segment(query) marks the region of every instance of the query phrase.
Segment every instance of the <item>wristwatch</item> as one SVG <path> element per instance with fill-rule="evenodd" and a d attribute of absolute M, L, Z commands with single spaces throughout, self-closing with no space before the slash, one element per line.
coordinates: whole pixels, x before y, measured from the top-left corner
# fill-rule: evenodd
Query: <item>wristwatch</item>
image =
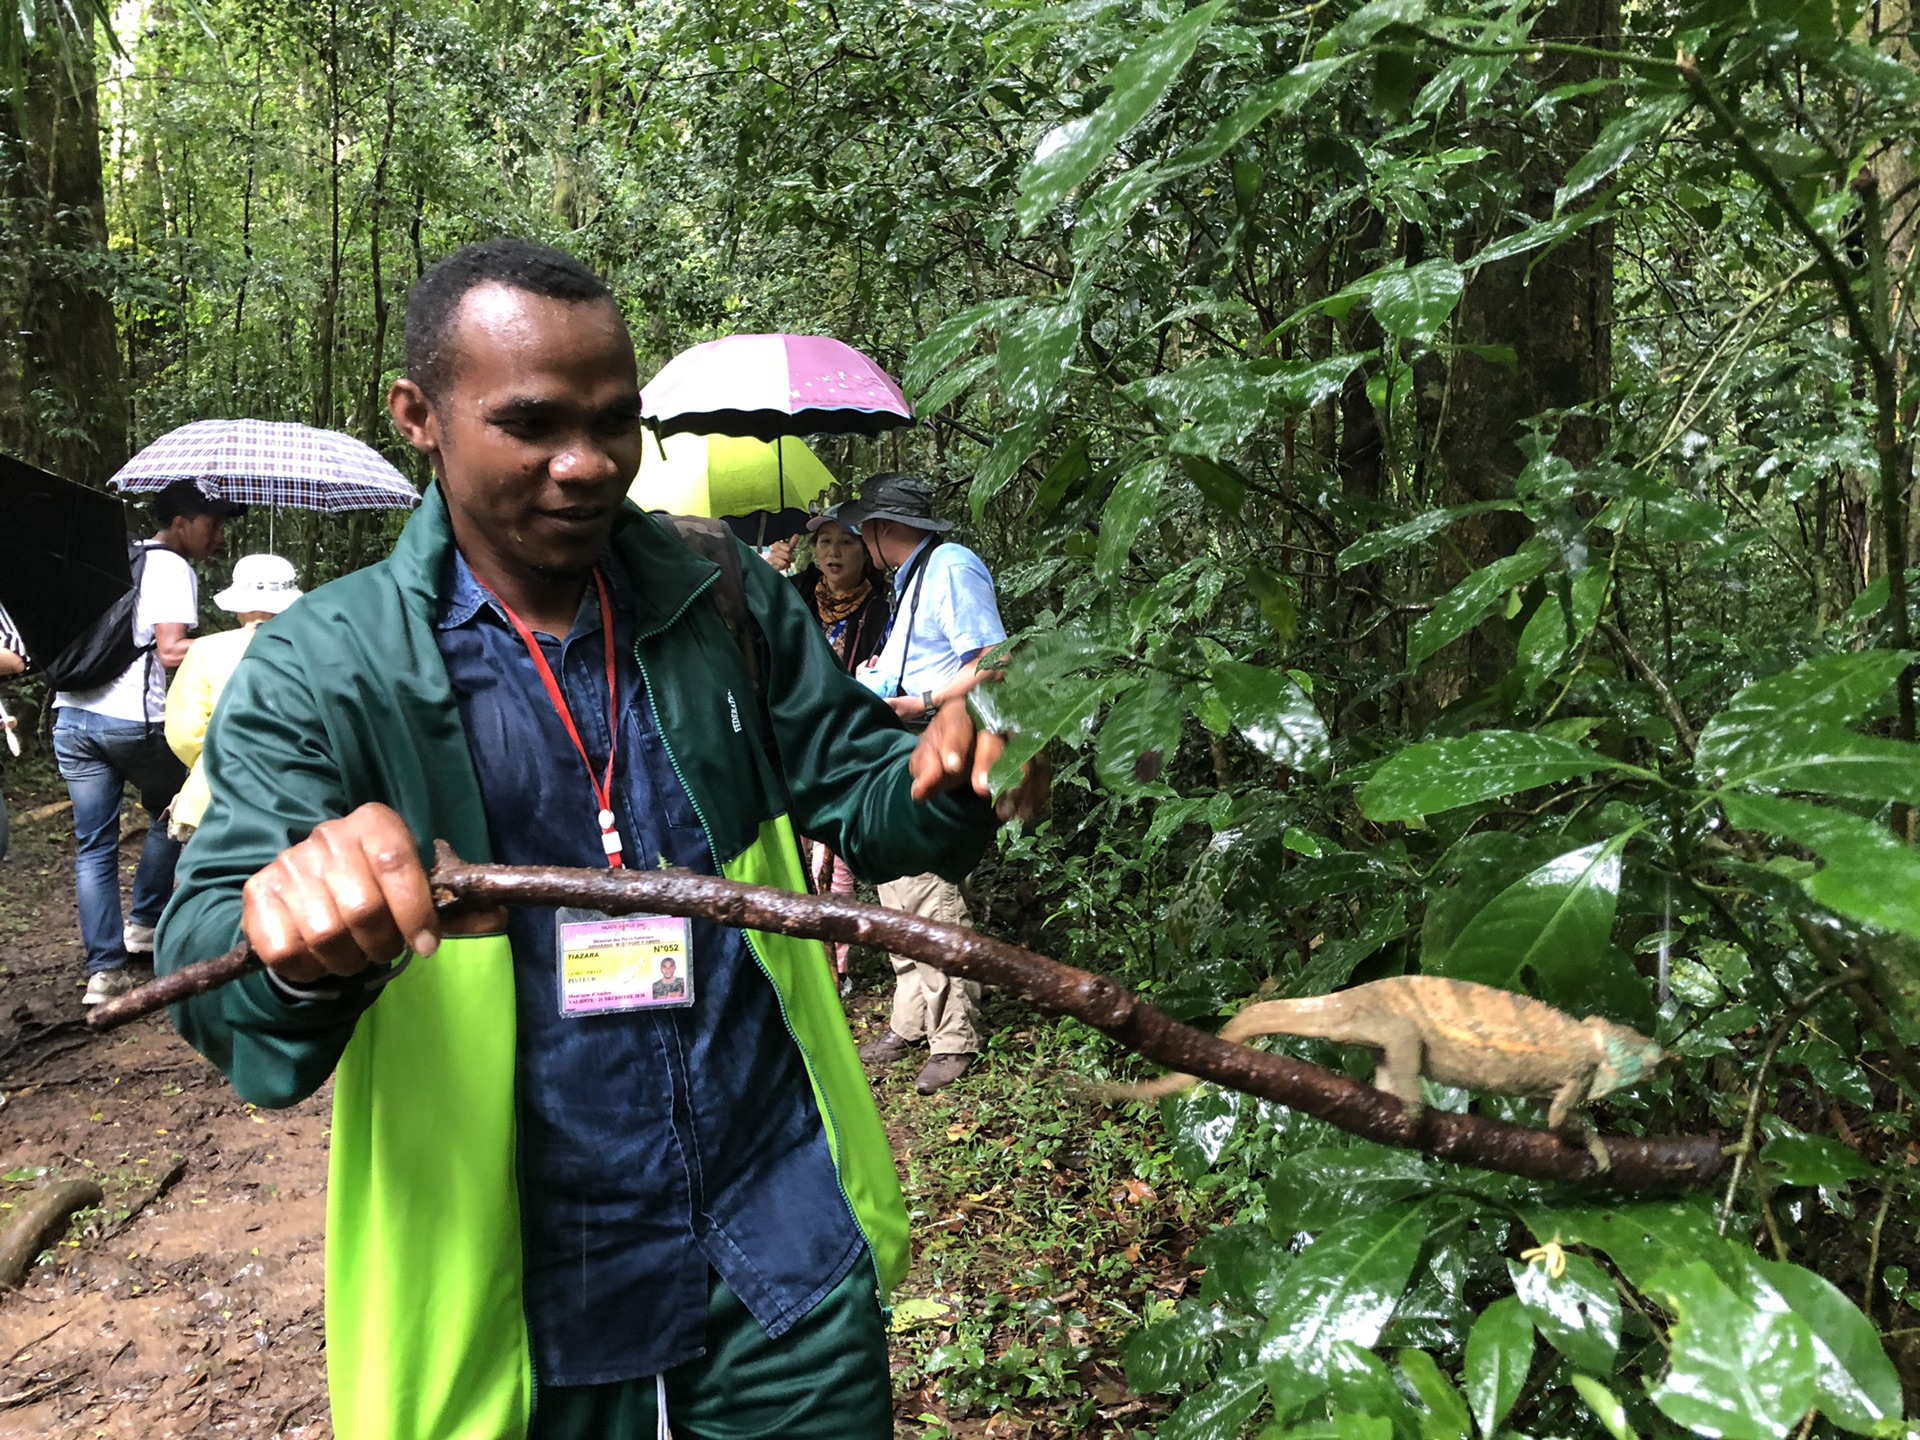
<path fill-rule="evenodd" d="M 937 712 L 937 707 L 932 690 L 922 692 L 920 697 L 922 701 L 925 715 L 930 718 Z"/>

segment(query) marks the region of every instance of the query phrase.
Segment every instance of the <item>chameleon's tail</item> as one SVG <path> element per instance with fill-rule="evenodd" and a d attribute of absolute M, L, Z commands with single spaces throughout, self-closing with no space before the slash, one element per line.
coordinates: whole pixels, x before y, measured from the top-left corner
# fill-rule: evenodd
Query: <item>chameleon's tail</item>
<path fill-rule="evenodd" d="M 1250 1005 L 1231 1018 L 1219 1033 L 1219 1038 L 1236 1044 L 1260 1036 L 1283 1034 L 1312 1038 L 1334 1038 L 1347 1027 L 1346 1005 L 1336 996 L 1318 996 L 1295 999 L 1266 1001 Z M 1154 1080 L 1130 1085 L 1109 1084 L 1092 1087 L 1096 1095 L 1112 1103 L 1155 1100 L 1190 1088 L 1198 1082 L 1194 1076 L 1174 1072 Z"/>

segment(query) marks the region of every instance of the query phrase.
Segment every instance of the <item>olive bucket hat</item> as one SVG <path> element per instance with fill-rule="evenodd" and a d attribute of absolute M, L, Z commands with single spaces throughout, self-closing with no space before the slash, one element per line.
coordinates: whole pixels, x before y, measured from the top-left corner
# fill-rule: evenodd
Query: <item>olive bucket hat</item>
<path fill-rule="evenodd" d="M 925 531 L 942 532 L 953 528 L 953 521 L 936 518 L 933 512 L 933 493 L 929 482 L 922 477 L 896 472 L 884 472 L 870 477 L 863 485 L 858 499 L 841 507 L 840 523 L 853 529 L 873 519 L 890 520 Z"/>

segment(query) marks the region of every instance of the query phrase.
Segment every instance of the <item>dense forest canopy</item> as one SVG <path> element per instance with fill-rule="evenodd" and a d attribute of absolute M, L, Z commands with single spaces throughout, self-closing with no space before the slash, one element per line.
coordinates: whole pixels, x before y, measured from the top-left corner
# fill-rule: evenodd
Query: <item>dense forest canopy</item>
<path fill-rule="evenodd" d="M 1162 1116 L 1208 1237 L 1198 1293 L 1156 1305 L 1126 1350 L 1132 1387 L 1176 1398 L 1159 1436 L 1321 1435 L 1897 1433 L 1920 1393 L 1912 1107 L 1920 1097 L 1920 890 L 1910 576 L 1920 69 L 1906 0 L 1718 0 L 1622 6 L 1611 0 L 1132 0 L 735 3 L 152 0 L 100 14 L 79 0 L 23 0 L 0 11 L 10 108 L 0 113 L 0 444 L 73 476 L 100 482 L 136 446 L 191 418 L 244 414 L 348 429 L 411 468 L 384 415 L 408 281 L 458 243 L 510 231 L 560 244 L 606 272 L 629 316 L 645 375 L 690 342 L 749 329 L 831 332 L 902 375 L 925 423 L 901 439 L 821 450 L 848 480 L 879 462 L 930 472 L 1000 579 L 1017 658 L 995 702 L 1021 732 L 1009 764 L 1049 746 L 1060 766 L 1055 810 L 978 877 L 990 925 L 1132 984 L 1186 1018 L 1413 970 L 1505 986 L 1656 1033 L 1679 1063 L 1598 1107 L 1606 1130 L 1723 1134 L 1736 1160 L 1717 1194 L 1611 1205 L 1366 1144 L 1228 1092 L 1167 1101 Z M 314 581 L 379 556 L 394 528 L 281 516 L 281 540 Z M 988 1409 L 1006 1401 L 1004 1356 L 956 1342 L 926 1362 Z M 1149 1151 L 1159 1119 L 1086 1120 Z M 1125 1070 L 1122 1055 L 1080 1035 L 1071 1064 Z"/>

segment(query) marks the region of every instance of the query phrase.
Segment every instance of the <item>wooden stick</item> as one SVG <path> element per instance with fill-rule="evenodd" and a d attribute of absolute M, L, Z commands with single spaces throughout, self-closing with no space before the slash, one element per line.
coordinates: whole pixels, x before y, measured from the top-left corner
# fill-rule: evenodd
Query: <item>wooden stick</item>
<path fill-rule="evenodd" d="M 466 864 L 441 842 L 431 880 L 436 905 L 449 914 L 514 905 L 581 907 L 612 915 L 643 913 L 694 917 L 748 930 L 867 945 L 914 957 L 947 972 L 1012 992 L 1043 1010 L 1072 1016 L 1108 1034 L 1132 1051 L 1169 1068 L 1316 1116 L 1339 1128 L 1389 1146 L 1417 1149 L 1474 1167 L 1545 1180 L 1606 1183 L 1629 1192 L 1667 1190 L 1710 1183 L 1727 1164 L 1717 1134 L 1658 1138 L 1604 1137 L 1612 1167 L 1601 1173 L 1586 1149 L 1547 1131 L 1430 1108 L 1410 1120 L 1399 1101 L 1367 1085 L 1289 1057 L 1231 1043 L 1175 1021 L 1107 977 L 1071 967 L 966 928 L 830 896 L 811 896 L 676 870 L 611 870 Z M 216 960 L 188 966 L 94 1009 L 88 1023 L 102 1030 L 218 988 L 261 966 L 244 944 Z"/>

